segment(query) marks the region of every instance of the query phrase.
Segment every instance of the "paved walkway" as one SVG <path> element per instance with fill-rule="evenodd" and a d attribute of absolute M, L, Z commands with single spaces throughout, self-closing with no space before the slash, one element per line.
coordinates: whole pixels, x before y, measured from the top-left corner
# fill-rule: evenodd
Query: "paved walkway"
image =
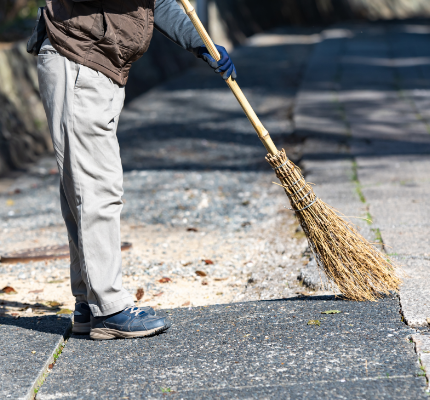
<path fill-rule="evenodd" d="M 71 327 L 70 316 L 46 316 L 37 317 L 14 319 L 0 317 L 0 399 L 32 399 L 49 367 L 54 361 L 62 347 Z"/>
<path fill-rule="evenodd" d="M 192 310 L 182 309 L 171 310 L 172 328 L 165 334 L 145 340 L 130 340 L 99 342 L 95 343 L 87 338 L 74 336 L 70 339 L 58 362 L 37 396 L 39 400 L 58 399 L 149 399 L 164 398 L 163 392 L 175 399 L 350 399 L 426 399 L 423 392 L 425 381 L 418 373 L 413 344 L 404 339 L 411 331 L 400 321 L 398 301 L 395 297 L 374 304 L 339 301 L 327 296 L 302 299 L 293 298 L 284 300 L 253 302 L 197 308 Z M 326 310 L 340 310 L 341 314 L 321 315 Z M 320 320 L 321 326 L 308 325 L 309 320 Z"/>
<path fill-rule="evenodd" d="M 375 25 L 371 27 L 361 25 L 334 28 L 324 32 L 326 39 L 318 45 L 311 59 L 298 96 L 296 110 L 297 134 L 307 138 L 304 154 L 304 165 L 310 180 L 318 183 L 316 190 L 324 199 L 347 215 L 371 218 L 372 224 L 357 221 L 369 238 L 380 242 L 386 251 L 399 261 L 408 275 L 401 292 L 402 313 L 410 326 L 428 326 L 430 311 L 430 208 L 428 199 L 430 195 L 430 114 L 428 110 L 430 103 L 430 57 L 429 42 L 430 26 L 410 25 Z"/>
<path fill-rule="evenodd" d="M 72 336 L 38 394 L 36 399 L 161 398 L 167 395 L 176 398 L 345 398 L 380 399 L 427 398 L 424 372 L 430 351 L 428 325 L 430 298 L 428 291 L 429 225 L 428 196 L 430 136 L 425 105 L 430 98 L 430 30 L 428 26 L 406 23 L 338 26 L 318 35 L 266 34 L 252 40 L 252 45 L 234 52 L 241 83 L 277 142 L 285 145 L 288 153 L 300 159 L 308 179 L 316 183 L 316 192 L 325 200 L 349 216 L 371 217 L 373 223 L 357 220 L 365 235 L 376 241 L 403 264 L 408 275 L 400 295 L 374 303 L 358 303 L 336 300 L 331 296 L 313 296 L 192 308 L 167 310 L 173 321 L 173 327 L 164 334 L 145 340 L 93 342 L 86 337 Z M 227 90 L 212 75 L 197 69 L 135 100 L 123 114 L 120 139 L 127 169 L 227 169 L 261 171 L 268 167 L 254 161 L 265 154 Z M 294 88 L 300 82 L 298 73 L 287 75 L 296 79 L 294 86 L 285 80 L 284 70 L 288 70 L 288 52 L 304 50 L 303 42 L 316 43 L 296 95 Z M 220 152 L 212 158 L 202 157 L 191 165 L 186 154 L 196 153 L 210 134 L 218 141 Z M 269 58 L 271 67 L 267 83 L 262 71 L 263 54 Z M 320 312 L 339 309 L 339 314 L 325 315 Z M 317 319 L 321 325 L 308 325 Z M 245 161 L 240 161 L 242 147 Z"/>

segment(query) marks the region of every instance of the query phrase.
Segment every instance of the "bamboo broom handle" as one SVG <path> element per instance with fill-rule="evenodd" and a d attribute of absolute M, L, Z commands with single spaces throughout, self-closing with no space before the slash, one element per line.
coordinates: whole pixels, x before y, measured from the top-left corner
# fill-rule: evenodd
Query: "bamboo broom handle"
<path fill-rule="evenodd" d="M 226 82 L 241 106 L 257 133 L 260 139 L 269 153 L 273 155 L 277 155 L 278 151 L 271 138 L 268 131 L 264 127 L 245 96 L 236 81 L 231 78 L 231 75 Z M 180 0 L 184 8 L 186 13 L 189 17 L 204 43 L 210 54 L 216 61 L 220 61 L 221 57 L 209 35 L 198 17 L 194 7 L 190 4 L 189 0 Z"/>

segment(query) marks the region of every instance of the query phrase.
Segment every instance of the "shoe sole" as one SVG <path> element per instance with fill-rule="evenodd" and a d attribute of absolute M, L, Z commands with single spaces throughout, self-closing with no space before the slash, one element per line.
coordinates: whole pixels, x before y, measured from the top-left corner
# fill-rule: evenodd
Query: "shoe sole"
<path fill-rule="evenodd" d="M 89 334 L 91 331 L 91 322 L 84 323 L 74 322 L 72 330 L 72 333 L 81 334 Z"/>
<path fill-rule="evenodd" d="M 166 330 L 170 327 L 170 324 L 163 325 L 164 326 L 145 331 L 130 332 L 126 332 L 112 329 L 104 328 L 97 328 L 91 329 L 90 338 L 94 340 L 109 340 L 117 338 L 126 339 L 133 338 L 146 337 L 154 335 L 162 332 Z"/>

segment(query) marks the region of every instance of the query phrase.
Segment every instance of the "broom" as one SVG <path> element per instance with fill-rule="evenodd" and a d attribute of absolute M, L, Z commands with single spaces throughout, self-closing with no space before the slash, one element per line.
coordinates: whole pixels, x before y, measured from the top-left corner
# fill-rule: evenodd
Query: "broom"
<path fill-rule="evenodd" d="M 269 134 L 260 121 L 235 80 L 230 77 L 226 82 L 243 109 L 266 149 L 268 153 L 266 159 L 274 170 L 290 201 L 291 206 L 290 210 L 294 211 L 306 236 L 319 268 L 323 270 L 329 280 L 336 285 L 344 296 L 349 299 L 359 301 L 369 300 L 373 301 L 393 291 L 398 291 L 401 280 L 396 273 L 394 264 L 389 260 L 387 256 L 378 250 L 362 236 L 358 232 L 353 225 L 338 215 L 335 210 L 316 196 L 312 188 L 305 180 L 299 168 L 287 158 L 285 150 L 278 151 Z M 198 17 L 193 7 L 188 0 L 180 0 L 184 8 L 212 57 L 218 62 L 221 57 L 213 42 Z"/>

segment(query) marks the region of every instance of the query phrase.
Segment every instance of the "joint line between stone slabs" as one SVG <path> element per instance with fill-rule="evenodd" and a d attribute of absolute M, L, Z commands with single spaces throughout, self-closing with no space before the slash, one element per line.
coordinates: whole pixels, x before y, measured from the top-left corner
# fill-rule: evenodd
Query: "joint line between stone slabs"
<path fill-rule="evenodd" d="M 349 382 L 370 381 L 390 380 L 395 379 L 405 379 L 416 378 L 416 375 L 396 375 L 387 377 L 386 376 L 372 377 L 368 377 L 348 379 L 327 380 L 313 381 L 312 384 L 317 385 L 328 383 L 345 383 Z M 303 384 L 299 382 L 293 382 L 295 383 L 290 383 L 271 385 L 258 385 L 236 386 L 217 387 L 211 388 L 198 388 L 190 390 L 183 390 L 177 392 L 179 393 L 193 392 L 200 391 L 211 391 L 230 390 L 234 389 L 237 390 L 253 388 L 281 387 L 288 387 Z"/>
<path fill-rule="evenodd" d="M 56 362 L 54 356 L 62 344 L 66 345 L 67 341 L 71 334 L 72 325 L 72 321 L 71 317 L 67 314 L 67 318 L 69 318 L 69 323 L 61 337 L 56 344 L 53 351 L 52 351 L 44 365 L 43 365 L 29 390 L 23 399 L 26 400 L 31 400 L 35 399 L 37 395 L 35 392 L 36 389 L 40 389 L 44 382 L 46 377 L 45 373 L 46 374 L 49 368 L 49 365 Z"/>

